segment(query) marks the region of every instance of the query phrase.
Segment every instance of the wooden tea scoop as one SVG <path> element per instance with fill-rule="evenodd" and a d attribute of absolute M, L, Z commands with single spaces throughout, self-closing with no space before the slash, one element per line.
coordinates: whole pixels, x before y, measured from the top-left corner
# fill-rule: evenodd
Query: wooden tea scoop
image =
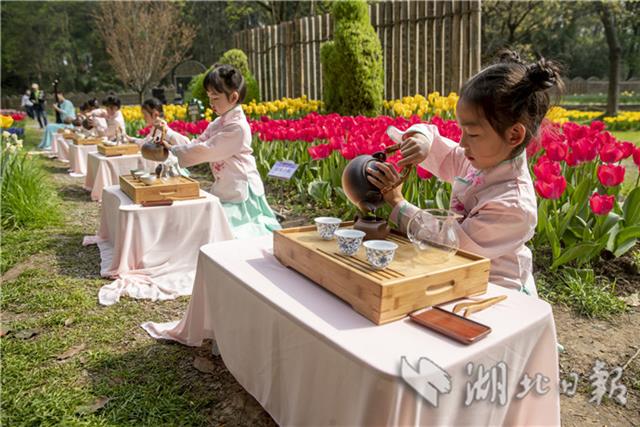
<path fill-rule="evenodd" d="M 482 300 L 469 302 L 459 303 L 455 305 L 452 311 L 454 314 L 464 309 L 465 311 L 463 316 L 467 317 L 472 314 L 478 312 L 507 299 L 506 295 L 499 296 Z"/>

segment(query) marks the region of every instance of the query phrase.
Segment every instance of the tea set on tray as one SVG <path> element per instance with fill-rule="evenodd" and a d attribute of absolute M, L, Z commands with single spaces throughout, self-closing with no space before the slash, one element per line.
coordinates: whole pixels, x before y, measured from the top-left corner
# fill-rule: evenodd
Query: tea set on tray
<path fill-rule="evenodd" d="M 376 162 L 385 162 L 388 154 L 399 150 L 400 146 L 399 142 L 383 151 L 368 155 L 360 155 L 349 162 L 342 173 L 342 187 L 348 199 L 359 208 L 361 214 L 357 215 L 352 229 L 340 229 L 341 218 L 321 217 L 315 219 L 316 227 L 322 239 L 329 240 L 336 238 L 339 252 L 347 256 L 354 256 L 358 251 L 360 246 L 364 246 L 368 262 L 374 269 L 384 269 L 390 265 L 398 248 L 396 243 L 386 240 L 391 230 L 386 220 L 375 216 L 373 212 L 384 203 L 383 192 L 368 180 L 367 168 L 376 169 Z M 418 212 L 409 222 L 407 228 L 407 236 L 418 250 L 424 251 L 437 249 L 441 255 L 440 260 L 444 262 L 456 253 L 459 248 L 459 242 L 454 226 L 460 216 L 452 211 L 441 209 L 426 209 Z M 409 175 L 410 169 L 406 168 L 401 171 L 399 180 L 383 191 L 394 188 L 403 183 Z M 394 137 L 398 132 L 390 132 L 390 136 Z"/>
<path fill-rule="evenodd" d="M 134 178 L 147 185 L 152 185 L 159 180 L 165 181 L 170 178 L 177 177 L 182 175 L 177 157 L 170 153 L 168 149 L 161 143 L 165 138 L 165 132 L 163 128 L 160 135 L 156 135 L 156 128 L 151 136 L 151 141 L 142 145 L 141 150 L 142 157 L 148 160 L 160 162 L 157 166 L 154 174 L 139 169 L 131 170 L 131 174 Z"/>

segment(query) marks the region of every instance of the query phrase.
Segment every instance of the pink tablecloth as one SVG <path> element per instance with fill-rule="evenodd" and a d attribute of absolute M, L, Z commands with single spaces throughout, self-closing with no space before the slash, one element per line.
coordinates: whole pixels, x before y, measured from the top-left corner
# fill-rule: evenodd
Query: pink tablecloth
<path fill-rule="evenodd" d="M 156 163 L 143 159 L 140 154 L 107 157 L 100 153 L 88 153 L 87 172 L 85 178 L 84 188 L 91 193 L 91 199 L 95 201 L 101 201 L 103 189 L 110 186 L 119 185 L 119 176 L 125 174 L 129 174 L 131 169 L 143 169 L 149 171 L 155 170 Z"/>
<path fill-rule="evenodd" d="M 200 252 L 193 293 L 187 312 L 181 321 L 162 324 L 146 323 L 142 325 L 153 337 L 172 339 L 190 345 L 200 345 L 204 338 L 215 339 L 226 366 L 243 387 L 252 394 L 280 425 L 520 425 L 560 425 L 559 395 L 557 390 L 558 370 L 554 321 L 551 308 L 546 302 L 490 284 L 487 296 L 506 294 L 508 299 L 489 309 L 472 315 L 473 319 L 490 326 L 493 330 L 489 336 L 470 346 L 464 346 L 414 324 L 408 318 L 378 327 L 358 314 L 342 301 L 297 273 L 282 266 L 272 254 L 272 240 L 267 237 L 254 240 L 232 241 L 204 246 Z M 450 375 L 450 393 L 439 395 L 439 406 L 434 408 L 401 379 L 400 371 L 402 357 L 412 366 L 425 356 Z M 480 363 L 488 372 L 500 362 L 507 363 L 506 400 L 503 405 L 490 402 L 491 386 L 485 400 L 465 405 L 467 382 L 474 383 Z M 521 400 L 514 397 L 523 389 L 517 386 L 526 372 L 532 380 L 539 373 L 550 380 L 544 385 L 550 389 L 546 395 L 538 395 L 533 390 Z M 471 376 L 466 371 L 469 362 L 475 364 Z"/>
<path fill-rule="evenodd" d="M 57 133 L 53 135 L 51 147 L 51 157 L 56 157 L 58 161 L 69 163 L 69 145 L 71 142 L 65 139 L 62 134 Z"/>
<path fill-rule="evenodd" d="M 133 203 L 117 186 L 104 188 L 99 233 L 95 236 L 85 237 L 84 244 L 98 243 L 100 250 L 102 276 L 116 279 L 113 283 L 103 286 L 99 292 L 99 302 L 104 305 L 111 305 L 125 295 L 135 298 L 165 300 L 191 294 L 198 252 L 201 246 L 209 243 L 233 238 L 223 210 L 218 198 L 201 190 L 201 199 L 174 202 L 173 206 L 149 207 L 145 208 Z"/>
<path fill-rule="evenodd" d="M 88 154 L 90 153 L 97 152 L 97 145 L 82 145 L 70 144 L 69 147 L 70 175 L 76 177 L 81 177 L 85 176 L 87 172 L 87 168 Z"/>

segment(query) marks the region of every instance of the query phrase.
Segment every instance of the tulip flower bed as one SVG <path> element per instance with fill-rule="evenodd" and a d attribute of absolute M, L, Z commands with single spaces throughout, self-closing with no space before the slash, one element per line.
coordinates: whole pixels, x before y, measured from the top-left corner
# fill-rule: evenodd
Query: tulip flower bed
<path fill-rule="evenodd" d="M 540 140 L 528 147 L 528 154 L 535 178 L 535 187 L 540 199 L 538 205 L 538 227 L 533 241 L 534 246 L 549 245 L 552 251 L 552 270 L 575 259 L 578 264 L 585 264 L 598 256 L 606 249 L 616 256 L 621 256 L 635 246 L 640 234 L 640 191 L 637 180 L 633 189 L 624 199 L 621 195 L 621 185 L 624 180 L 626 169 L 620 162 L 632 156 L 636 167 L 640 167 L 640 148 L 629 142 L 619 142 L 605 129 L 602 122 L 596 121 L 587 126 L 568 122 L 562 125 L 555 124 L 546 127 L 541 134 Z"/>
<path fill-rule="evenodd" d="M 640 149 L 629 142 L 618 142 L 605 128 L 605 122 L 594 121 L 587 125 L 568 120 L 591 121 L 598 113 L 572 111 L 555 107 L 550 112 L 540 137 L 529 145 L 527 152 L 536 191 L 539 196 L 539 220 L 533 246 L 551 248 L 551 270 L 567 263 L 587 264 L 606 250 L 619 257 L 633 248 L 640 237 L 640 191 L 637 181 L 625 198 L 621 187 L 627 172 L 622 160 L 632 158 L 636 167 L 640 166 Z M 341 173 L 348 161 L 358 155 L 380 151 L 393 144 L 385 130 L 391 125 L 403 130 L 416 123 L 426 122 L 437 126 L 442 135 L 459 142 L 461 131 L 454 119 L 457 96 L 454 92 L 445 98 L 434 92 L 427 97 L 417 96 L 384 103 L 389 115 L 374 117 L 347 117 L 334 114 L 322 115 L 314 111 L 300 118 L 287 117 L 312 108 L 306 99 L 256 104 L 244 109 L 246 113 L 270 112 L 286 118 L 275 118 L 264 115 L 249 120 L 254 139 L 253 147 L 259 171 L 264 178 L 275 161 L 291 160 L 300 165 L 295 178 L 284 185 L 299 198 L 296 202 L 305 206 L 310 198 L 318 208 L 327 208 L 346 218 L 356 213 L 341 189 Z M 430 207 L 447 208 L 449 203 L 450 185 L 437 179 L 418 166 L 403 187 L 406 199 L 423 208 Z M 193 122 L 174 120 L 168 125 L 178 132 L 193 137 L 202 133 L 208 124 L 208 120 Z M 387 160 L 395 165 L 401 156 L 395 153 Z M 139 130 L 140 135 L 147 135 L 149 128 Z M 438 117 L 435 112 L 441 113 L 445 118 Z"/>

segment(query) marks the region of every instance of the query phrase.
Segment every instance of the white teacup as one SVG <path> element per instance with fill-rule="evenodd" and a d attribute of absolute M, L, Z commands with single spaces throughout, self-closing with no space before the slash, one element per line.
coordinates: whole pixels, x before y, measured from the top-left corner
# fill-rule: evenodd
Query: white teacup
<path fill-rule="evenodd" d="M 392 242 L 381 240 L 372 240 L 364 242 L 367 259 L 371 266 L 376 269 L 383 269 L 390 265 L 393 260 L 398 245 Z"/>
<path fill-rule="evenodd" d="M 350 229 L 338 229 L 334 234 L 337 239 L 339 252 L 345 255 L 351 256 L 355 254 L 359 249 L 362 244 L 364 238 L 366 233 L 362 231 L 358 230 Z"/>
<path fill-rule="evenodd" d="M 141 176 L 140 175 L 140 179 L 144 184 L 148 185 L 152 185 L 155 182 L 157 178 L 155 175 L 151 174 L 145 174 Z"/>
<path fill-rule="evenodd" d="M 319 217 L 314 220 L 316 224 L 317 230 L 322 239 L 327 240 L 333 240 L 334 234 L 339 227 L 342 221 L 340 218 L 330 217 Z"/>

